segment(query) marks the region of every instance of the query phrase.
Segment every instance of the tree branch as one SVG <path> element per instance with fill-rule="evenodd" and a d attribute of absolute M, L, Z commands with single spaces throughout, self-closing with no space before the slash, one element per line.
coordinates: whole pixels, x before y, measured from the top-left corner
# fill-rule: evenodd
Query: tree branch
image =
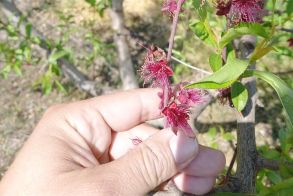
<path fill-rule="evenodd" d="M 286 161 L 276 160 L 267 159 L 262 157 L 258 157 L 257 160 L 257 168 L 260 169 L 264 168 L 266 169 L 275 170 L 279 170 L 281 165 L 285 165 L 283 166 L 288 167 L 292 169 L 293 169 L 293 163 L 291 162 Z"/>
<path fill-rule="evenodd" d="M 237 132 L 237 164 L 236 177 L 240 184 L 239 189 L 240 187 L 239 193 L 245 193 L 254 194 L 256 191 L 256 172 L 257 174 L 256 165 L 257 153 L 255 137 L 255 115 L 257 95 L 256 80 L 253 76 L 249 78 L 246 78 L 242 81 L 245 85 L 248 91 L 249 96 L 249 100 L 245 108 L 242 113 L 238 113 L 237 122 L 238 127 Z M 238 49 L 240 50 L 240 58 L 247 59 L 251 55 L 254 50 L 256 42 L 256 38 L 252 36 L 243 36 L 240 40 Z M 255 65 L 251 65 L 250 69 L 255 69 Z"/>
<path fill-rule="evenodd" d="M 281 28 L 279 30 L 290 33 L 293 33 L 293 29 Z"/>
<path fill-rule="evenodd" d="M 138 88 L 138 83 L 137 79 L 135 75 L 133 64 L 129 50 L 129 47 L 126 40 L 127 32 L 127 31 L 124 26 L 124 19 L 123 4 L 123 0 L 113 0 L 112 3 L 112 9 L 110 10 L 110 14 L 112 21 L 112 27 L 115 33 L 114 37 L 114 41 L 116 46 L 119 58 L 119 62 L 120 76 L 123 85 L 123 89 L 129 89 Z"/>

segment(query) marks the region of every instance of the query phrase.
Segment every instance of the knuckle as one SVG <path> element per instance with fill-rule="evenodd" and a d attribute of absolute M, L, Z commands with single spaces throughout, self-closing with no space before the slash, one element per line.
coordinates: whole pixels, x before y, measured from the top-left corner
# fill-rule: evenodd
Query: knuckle
<path fill-rule="evenodd" d="M 170 168 L 174 166 L 172 164 L 173 162 L 171 158 L 170 160 L 170 157 L 167 152 L 164 152 L 165 147 L 161 146 L 158 146 L 158 144 L 147 143 L 143 143 L 141 150 L 140 149 L 142 164 L 141 164 L 143 172 L 142 170 L 142 172 L 144 179 L 144 180 L 151 188 L 155 188 L 158 184 L 160 184 L 168 179 L 170 174 Z"/>

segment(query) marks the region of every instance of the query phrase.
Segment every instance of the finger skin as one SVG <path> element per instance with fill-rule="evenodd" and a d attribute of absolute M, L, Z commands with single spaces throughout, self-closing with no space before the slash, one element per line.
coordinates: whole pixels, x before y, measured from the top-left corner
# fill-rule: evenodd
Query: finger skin
<path fill-rule="evenodd" d="M 70 194 L 77 195 L 103 195 L 102 190 L 108 191 L 106 195 L 115 195 L 121 193 L 119 189 L 114 189 L 113 184 L 120 185 L 121 190 L 125 189 L 125 184 L 129 183 L 138 184 L 133 179 L 133 165 L 142 165 L 140 164 L 134 164 L 134 160 L 138 162 L 145 159 L 144 155 L 138 159 L 132 160 L 121 157 L 117 160 L 110 162 L 109 153 L 110 144 L 118 142 L 112 139 L 113 131 L 119 134 L 126 130 L 132 129 L 132 133 L 136 136 L 136 132 L 144 133 L 142 139 L 155 133 L 157 131 L 137 126 L 145 121 L 160 117 L 160 111 L 158 108 L 160 100 L 157 95 L 158 89 L 141 89 L 108 95 L 74 103 L 58 105 L 52 108 L 46 113 L 9 170 L 8 175 L 5 176 L 0 185 L 0 195 L 44 195 L 66 195 Z M 182 184 L 188 184 L 181 189 L 188 191 L 206 191 L 204 190 L 194 190 L 194 181 L 199 183 L 204 182 L 209 185 L 209 181 L 195 181 L 203 178 L 195 176 L 208 173 L 199 173 L 203 170 L 211 170 L 209 176 L 217 172 L 222 166 L 210 165 L 211 168 L 202 166 L 210 162 L 215 162 L 222 163 L 221 158 L 214 159 L 212 156 L 220 156 L 215 153 L 211 153 L 211 149 L 201 148 L 204 152 L 199 161 L 193 160 L 182 175 L 186 175 L 189 180 Z M 173 164 L 173 160 L 165 158 L 161 161 L 168 162 L 161 165 L 172 165 L 172 171 L 165 171 L 162 173 L 172 173 L 173 176 L 178 172 Z M 163 150 L 165 155 L 170 154 L 169 150 L 165 150 L 161 147 L 157 147 L 155 151 L 149 151 L 149 154 Z M 162 145 L 162 140 L 158 139 L 152 143 L 148 143 L 149 146 Z M 163 175 L 159 175 L 154 177 L 152 182 L 163 181 L 168 178 L 161 179 Z M 151 169 L 149 166 L 145 171 L 152 171 L 156 169 L 159 164 L 153 164 Z M 132 167 L 128 175 L 122 169 L 128 167 Z M 143 151 L 135 151 L 133 152 L 143 155 Z M 155 187 L 156 183 L 151 183 L 151 187 Z M 154 133 L 146 134 L 147 130 Z M 146 175 L 152 172 L 142 172 Z M 144 131 L 139 130 L 138 128 L 143 128 Z M 133 190 L 138 189 L 136 185 Z M 169 131 L 165 134 L 173 133 Z M 103 157 L 103 162 L 99 157 Z M 201 167 L 199 170 L 195 167 Z"/>
<path fill-rule="evenodd" d="M 189 165 L 189 166 L 184 169 L 183 172 L 188 175 L 201 177 L 202 176 L 216 176 L 224 169 L 226 160 L 224 154 L 220 151 L 209 148 L 208 147 L 200 146 L 200 151 L 196 158 Z"/>
<path fill-rule="evenodd" d="M 189 176 L 182 173 L 174 177 L 174 182 L 178 189 L 179 189 L 184 192 L 193 194 L 198 195 L 202 195 L 207 193 L 214 187 L 215 183 L 216 177 L 199 177 Z"/>
<path fill-rule="evenodd" d="M 90 109 L 93 108 L 100 113 L 103 117 L 106 123 L 115 131 L 125 131 L 130 129 L 148 120 L 156 119 L 160 117 L 161 113 L 159 109 L 160 99 L 158 96 L 159 89 L 148 88 L 150 89 L 140 89 L 128 91 L 120 92 L 91 99 L 84 102 L 82 107 Z"/>
<path fill-rule="evenodd" d="M 139 139 L 143 141 L 144 141 L 156 133 L 160 131 L 157 129 L 146 124 L 142 124 L 133 128 L 128 131 L 122 132 L 114 132 L 112 135 L 112 145 L 111 145 L 109 153 L 110 153 L 111 160 L 114 160 L 119 158 L 124 155 L 130 150 L 136 147 L 138 144 L 135 145 L 132 141 L 134 139 Z"/>

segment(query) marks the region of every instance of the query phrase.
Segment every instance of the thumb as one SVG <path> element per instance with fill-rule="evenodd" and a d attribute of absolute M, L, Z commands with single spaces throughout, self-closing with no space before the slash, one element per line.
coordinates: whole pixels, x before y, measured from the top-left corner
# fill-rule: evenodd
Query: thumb
<path fill-rule="evenodd" d="M 170 129 L 164 129 L 137 146 L 137 147 L 130 151 L 122 158 L 112 162 L 114 168 L 120 168 L 115 172 L 120 179 L 116 181 L 123 182 L 120 186 L 119 183 L 114 183 L 118 186 L 117 188 L 127 195 L 142 195 L 154 189 L 162 183 L 171 178 L 188 165 L 195 157 L 198 153 L 199 147 L 197 141 L 184 135 L 180 130 L 176 136 Z"/>

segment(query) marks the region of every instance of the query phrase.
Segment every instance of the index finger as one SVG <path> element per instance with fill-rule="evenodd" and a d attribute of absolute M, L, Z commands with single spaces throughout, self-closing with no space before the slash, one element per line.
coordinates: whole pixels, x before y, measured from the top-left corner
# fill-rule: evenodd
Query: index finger
<path fill-rule="evenodd" d="M 113 130 L 118 131 L 123 131 L 128 130 L 132 128 L 137 125 L 149 120 L 157 119 L 162 115 L 159 109 L 160 99 L 158 96 L 159 89 L 147 88 L 149 89 L 139 89 L 133 90 L 114 93 L 115 94 L 106 95 L 91 99 L 86 102 L 88 108 L 93 108 L 100 113 L 105 121 Z"/>

